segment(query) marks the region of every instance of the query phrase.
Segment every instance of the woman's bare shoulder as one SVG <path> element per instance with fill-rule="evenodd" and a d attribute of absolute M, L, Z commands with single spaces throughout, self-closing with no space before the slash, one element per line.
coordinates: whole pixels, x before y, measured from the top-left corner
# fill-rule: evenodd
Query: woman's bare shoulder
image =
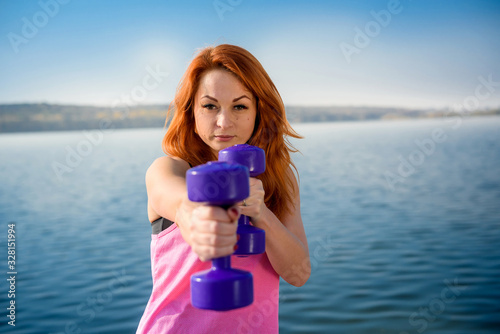
<path fill-rule="evenodd" d="M 176 157 L 166 156 L 162 156 L 153 161 L 153 162 L 148 169 L 147 174 L 156 174 L 158 173 L 170 175 L 181 176 L 185 175 L 185 173 L 190 167 L 188 163 L 184 160 L 180 158 Z"/>

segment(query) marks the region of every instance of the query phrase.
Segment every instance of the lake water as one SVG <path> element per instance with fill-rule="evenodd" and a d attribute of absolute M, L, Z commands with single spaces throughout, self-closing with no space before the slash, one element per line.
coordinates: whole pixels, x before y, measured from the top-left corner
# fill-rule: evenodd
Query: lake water
<path fill-rule="evenodd" d="M 313 270 L 310 280 L 302 288 L 294 288 L 281 281 L 280 310 L 280 333 L 498 333 L 500 319 L 500 116 L 469 119 L 303 124 L 293 126 L 306 139 L 293 141 L 302 153 L 293 156 L 299 170 L 303 218 L 309 242 Z M 1 268 L 7 278 L 7 225 L 14 222 L 16 233 L 16 328 L 7 325 L 8 285 L 4 278 L 0 286 L 1 333 L 134 333 L 151 291 L 151 280 L 149 252 L 150 232 L 146 212 L 145 171 L 152 161 L 161 154 L 162 129 L 126 130 L 4 134 L 0 135 L 0 230 Z"/>

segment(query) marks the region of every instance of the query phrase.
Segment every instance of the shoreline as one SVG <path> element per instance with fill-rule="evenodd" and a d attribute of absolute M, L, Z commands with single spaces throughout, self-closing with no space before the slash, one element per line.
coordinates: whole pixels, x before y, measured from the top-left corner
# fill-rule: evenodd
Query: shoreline
<path fill-rule="evenodd" d="M 13 104 L 11 105 L 0 105 L 0 133 L 38 132 L 57 131 L 73 131 L 109 129 L 164 128 L 168 105 L 150 105 L 114 108 L 44 104 Z M 313 123 L 348 122 L 435 119 L 449 117 L 455 114 L 463 117 L 500 116 L 500 108 L 487 110 L 467 111 L 462 112 L 447 110 L 421 110 L 397 108 L 365 107 L 345 107 L 339 106 L 321 107 L 286 106 L 287 119 L 292 124 Z"/>

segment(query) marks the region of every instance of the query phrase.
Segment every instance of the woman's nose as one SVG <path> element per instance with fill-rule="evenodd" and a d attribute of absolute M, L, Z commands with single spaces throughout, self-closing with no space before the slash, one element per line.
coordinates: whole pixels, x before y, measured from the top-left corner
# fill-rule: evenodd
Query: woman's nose
<path fill-rule="evenodd" d="M 224 108 L 223 107 L 219 113 L 218 112 L 217 119 L 217 126 L 223 128 L 227 128 L 231 126 L 232 125 L 232 121 L 230 111 Z"/>

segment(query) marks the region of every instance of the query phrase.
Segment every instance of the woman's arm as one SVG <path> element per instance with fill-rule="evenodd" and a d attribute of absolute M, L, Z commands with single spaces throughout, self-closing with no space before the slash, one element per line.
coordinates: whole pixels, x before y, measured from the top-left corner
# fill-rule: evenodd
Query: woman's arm
<path fill-rule="evenodd" d="M 148 214 L 151 221 L 159 217 L 163 217 L 175 222 L 179 228 L 182 236 L 201 260 L 207 260 L 213 258 L 232 254 L 237 240 L 236 231 L 239 212 L 238 207 L 232 207 L 226 211 L 220 208 L 207 206 L 189 201 L 187 194 L 185 174 L 189 168 L 189 164 L 182 160 L 166 156 L 155 160 L 146 173 L 146 183 L 148 198 Z"/>
<path fill-rule="evenodd" d="M 148 199 L 148 215 L 151 222 L 160 217 L 166 218 L 174 222 L 177 210 L 184 198 L 187 198 L 187 194 L 185 177 L 186 171 L 190 168 L 188 163 L 182 160 L 165 156 L 155 160 L 146 172 L 146 184 Z"/>
<path fill-rule="evenodd" d="M 286 281 L 295 286 L 303 286 L 310 276 L 311 269 L 308 246 L 300 211 L 300 197 L 298 183 L 293 173 L 290 168 L 288 172 L 292 177 L 295 196 L 293 202 L 292 212 L 286 215 L 281 222 L 267 207 L 264 202 L 264 192 L 261 181 L 251 177 L 251 196 L 245 201 L 248 206 L 240 206 L 241 214 L 250 216 L 254 226 L 264 229 L 266 233 L 266 252 L 270 262 L 277 273 Z"/>

